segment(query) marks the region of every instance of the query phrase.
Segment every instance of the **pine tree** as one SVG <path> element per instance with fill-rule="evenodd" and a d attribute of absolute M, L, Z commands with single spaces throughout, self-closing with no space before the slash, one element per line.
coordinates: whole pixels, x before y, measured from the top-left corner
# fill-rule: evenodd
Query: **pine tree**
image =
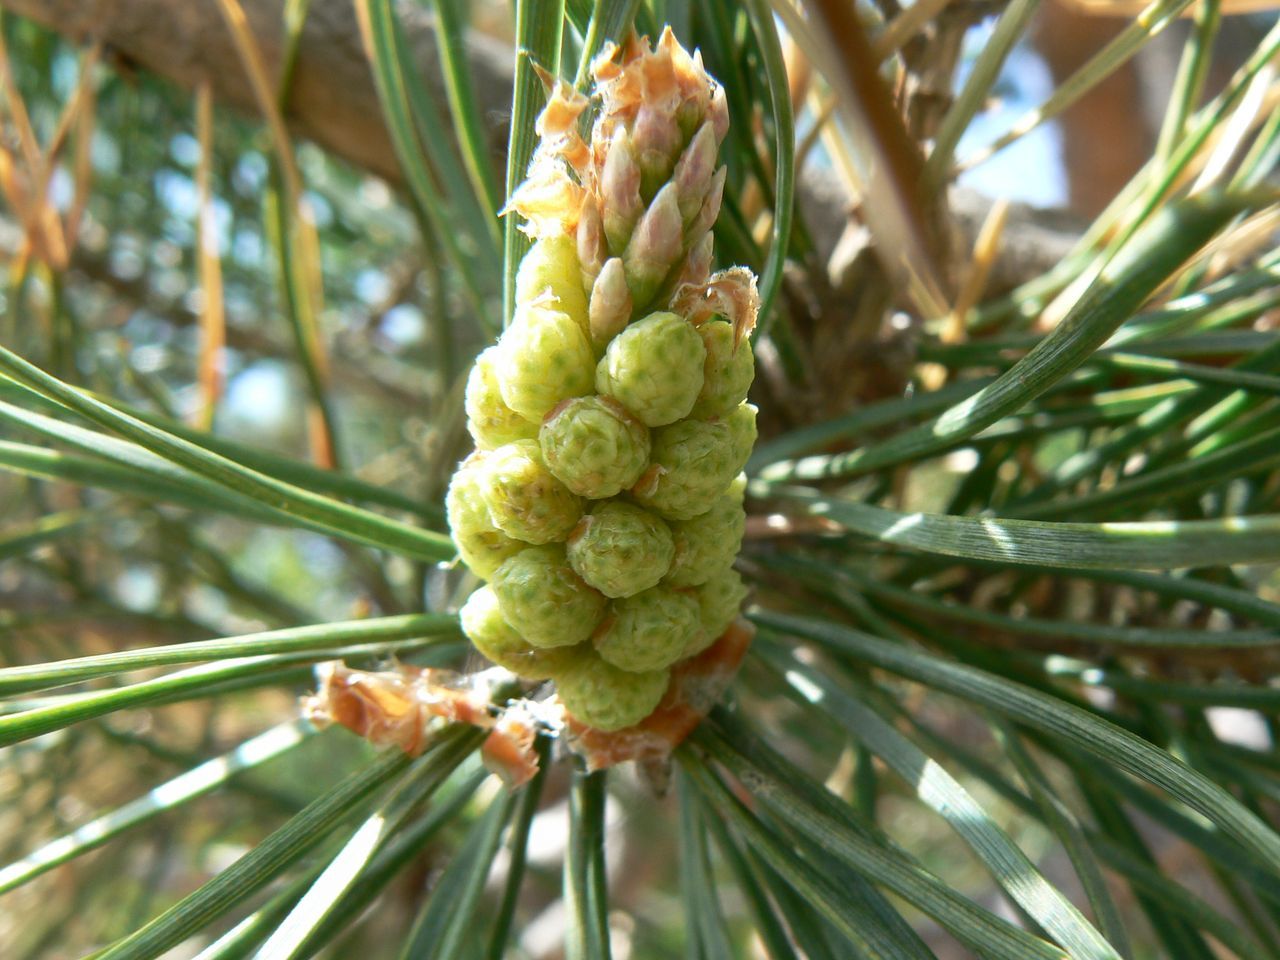
<path fill-rule="evenodd" d="M 88 42 L 63 1 L 1 0 L 0 119 L 1 246 L 8 252 L 0 357 L 0 956 L 11 958 L 553 957 L 1256 958 L 1280 955 L 1276 652 L 1280 645 L 1275 209 L 1277 27 L 1247 20 L 1251 44 L 1220 88 L 1208 81 L 1230 5 L 1159 1 L 1123 25 L 1110 45 L 1041 101 L 1023 103 L 1016 61 L 1037 4 L 642 3 L 517 0 L 509 140 L 494 152 L 485 66 L 465 4 L 354 0 L 370 86 L 363 136 L 386 137 L 387 157 L 334 134 L 333 120 L 361 91 L 313 67 L 351 38 L 327 34 L 338 0 L 286 4 L 282 22 L 241 0 L 183 6 L 184 42 L 230 52 L 192 94 L 167 80 L 164 44 L 145 57 L 129 43 L 179 22 L 159 15 L 100 21 Z M 1192 15 L 1150 159 L 1083 230 L 996 199 L 971 216 L 958 177 L 998 156 L 1028 182 L 1044 175 L 1013 152 L 1116 71 L 1182 12 Z M 1018 116 L 994 139 L 990 120 L 1012 103 Z"/>

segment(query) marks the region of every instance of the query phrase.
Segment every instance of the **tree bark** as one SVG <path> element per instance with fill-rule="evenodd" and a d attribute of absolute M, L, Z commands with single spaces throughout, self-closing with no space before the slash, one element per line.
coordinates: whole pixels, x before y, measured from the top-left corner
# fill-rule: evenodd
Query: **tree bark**
<path fill-rule="evenodd" d="M 0 0 L 0 7 L 76 40 L 100 40 L 118 60 L 189 89 L 208 79 L 218 101 L 254 115 L 260 113 L 216 0 Z M 364 51 L 352 0 L 311 0 L 286 109 L 286 120 L 294 132 L 355 165 L 395 183 L 402 181 Z M 468 37 L 468 60 L 495 156 L 505 151 L 510 105 L 512 54 L 510 46 L 480 35 Z M 445 98 L 432 15 L 415 6 L 401 4 L 397 10 L 418 69 L 444 110 Z M 270 70 L 278 75 L 283 47 L 282 0 L 242 0 L 242 6 Z"/>
<path fill-rule="evenodd" d="M 1154 138 L 1144 108 L 1138 64 L 1131 59 L 1062 113 L 1063 161 L 1067 177 L 1071 210 L 1090 218 L 1100 213 L 1150 156 Z M 1055 85 L 1063 83 L 1124 28 L 1127 21 L 1119 18 L 1086 14 L 1059 0 L 1041 6 L 1035 32 L 1037 47 L 1048 66 Z"/>

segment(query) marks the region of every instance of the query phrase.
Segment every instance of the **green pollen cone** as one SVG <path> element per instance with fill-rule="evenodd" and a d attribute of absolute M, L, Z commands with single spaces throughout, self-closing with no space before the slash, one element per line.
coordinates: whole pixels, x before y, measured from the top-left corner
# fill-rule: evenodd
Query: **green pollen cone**
<path fill-rule="evenodd" d="M 584 397 L 566 401 L 544 422 L 539 433 L 539 441 L 545 462 L 554 475 L 576 494 L 593 499 L 612 497 L 635 483 L 646 468 L 649 460 L 650 442 L 648 428 L 615 402 L 603 397 Z"/>
<path fill-rule="evenodd" d="M 632 324 L 610 342 L 596 370 L 595 385 L 598 393 L 612 397 L 650 428 L 673 423 L 688 415 L 702 388 L 705 349 L 696 329 L 687 321 L 673 313 L 658 312 Z"/>
<path fill-rule="evenodd" d="M 547 545 L 523 550 L 502 564 L 493 575 L 491 583 L 503 617 L 510 624 L 516 625 L 530 645 L 542 648 L 573 646 L 588 639 L 604 615 L 607 602 L 603 596 L 583 582 L 567 563 L 563 546 Z"/>
<path fill-rule="evenodd" d="M 481 467 L 479 489 L 495 526 L 514 539 L 533 544 L 541 544 L 563 541 L 573 529 L 582 515 L 582 501 L 554 476 L 544 463 L 537 441 L 521 440 L 506 445 L 490 453 Z"/>
<path fill-rule="evenodd" d="M 754 359 L 749 339 L 744 338 L 735 348 L 733 328 L 727 321 L 719 320 L 703 324 L 698 330 L 706 351 L 703 385 L 689 416 L 697 420 L 728 416 L 745 400 L 755 372 Z"/>
<path fill-rule="evenodd" d="M 446 497 L 446 513 L 453 540 L 463 561 L 472 572 L 484 579 L 491 577 L 500 564 L 524 548 L 526 544 L 509 537 L 494 524 L 480 491 L 480 475 L 483 456 L 473 455 L 459 469 L 452 478 Z"/>
<path fill-rule="evenodd" d="M 490 661 L 524 679 L 537 681 L 549 678 L 569 663 L 573 648 L 565 647 L 546 649 L 532 646 L 517 633 L 502 616 L 497 597 L 492 587 L 484 586 L 474 592 L 459 612 L 462 629 L 477 650 Z"/>
<path fill-rule="evenodd" d="M 611 615 L 591 639 L 601 659 L 621 669 L 632 672 L 642 672 L 665 668 L 676 662 L 703 631 L 699 605 L 694 597 L 664 586 L 658 586 L 631 597 L 615 601 L 612 605 Z"/>
<path fill-rule="evenodd" d="M 685 420 L 655 431 L 652 442 L 652 465 L 633 489 L 633 495 L 638 502 L 670 520 L 687 520 L 706 512 L 727 489 L 745 464 L 755 438 L 755 408 L 744 403 L 726 419 L 709 421 Z"/>
<path fill-rule="evenodd" d="M 503 400 L 495 367 L 497 347 L 489 347 L 478 356 L 468 378 L 465 395 L 465 407 L 468 431 L 479 449 L 492 449 L 517 440 L 537 438 L 537 427 L 511 409 Z"/>
<path fill-rule="evenodd" d="M 499 343 L 495 367 L 502 399 L 515 412 L 532 423 L 540 425 L 544 417 L 562 401 L 591 393 L 594 380 L 595 357 L 584 329 L 566 313 L 542 307 L 529 306 L 519 309 L 512 324 L 504 333 Z"/>
<path fill-rule="evenodd" d="M 569 316 L 589 336 L 587 296 L 583 288 L 581 269 L 574 239 L 559 233 L 538 239 L 522 259 L 516 276 L 516 302 L 522 304 L 542 304 Z"/>
<path fill-rule="evenodd" d="M 703 651 L 720 637 L 738 615 L 748 592 L 738 572 L 731 567 L 726 567 L 714 573 L 707 582 L 694 589 L 693 593 L 699 609 L 702 629 L 700 633 L 683 653 L 685 657 L 692 656 Z"/>
<path fill-rule="evenodd" d="M 674 558 L 665 582 L 673 587 L 690 587 L 705 583 L 720 569 L 731 565 L 740 551 L 745 529 L 745 512 L 741 497 L 732 489 L 719 497 L 707 512 L 688 520 L 671 522 L 671 531 L 674 542 Z"/>
<path fill-rule="evenodd" d="M 604 731 L 614 731 L 635 725 L 650 715 L 660 703 L 669 683 L 669 671 L 665 669 L 638 673 L 624 671 L 606 662 L 588 649 L 556 677 L 557 689 L 561 700 L 570 714 L 582 724 Z"/>
<path fill-rule="evenodd" d="M 567 549 L 568 560 L 575 571 L 590 585 L 611 598 L 628 597 L 654 586 L 666 575 L 671 565 L 674 553 L 672 533 L 664 522 L 641 508 L 623 502 L 611 501 L 599 505 L 580 524 L 571 537 Z"/>

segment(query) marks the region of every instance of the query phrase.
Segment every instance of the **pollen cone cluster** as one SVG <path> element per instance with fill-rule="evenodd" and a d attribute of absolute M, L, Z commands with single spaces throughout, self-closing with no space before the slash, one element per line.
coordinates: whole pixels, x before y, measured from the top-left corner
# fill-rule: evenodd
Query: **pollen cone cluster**
<path fill-rule="evenodd" d="M 480 355 L 467 382 L 466 411 L 476 450 L 456 471 L 447 496 L 449 520 L 462 560 L 486 582 L 461 610 L 463 630 L 488 659 L 530 680 L 554 679 L 566 710 L 581 723 L 604 731 L 633 726 L 655 711 L 667 689 L 672 666 L 710 647 L 736 618 L 746 591 L 732 565 L 744 536 L 743 482 L 738 478 L 756 439 L 755 408 L 744 401 L 755 371 L 749 339 L 758 307 L 754 276 L 741 267 L 712 273 L 712 228 L 719 211 L 725 175 L 716 158 L 728 124 L 723 91 L 667 30 L 655 49 L 634 34 L 622 47 L 608 46 L 593 66 L 593 99 L 560 84 L 537 122 L 541 139 L 526 180 L 509 202 L 535 241 L 517 271 L 515 318 L 498 343 Z M 594 117 L 588 139 L 582 133 L 588 116 Z"/>

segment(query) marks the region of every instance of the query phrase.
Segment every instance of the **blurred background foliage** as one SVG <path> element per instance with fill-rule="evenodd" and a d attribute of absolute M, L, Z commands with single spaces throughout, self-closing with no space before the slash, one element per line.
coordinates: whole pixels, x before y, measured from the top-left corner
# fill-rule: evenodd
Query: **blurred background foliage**
<path fill-rule="evenodd" d="M 573 78 L 594 12 L 605 32 L 670 23 L 727 87 L 733 118 L 719 258 L 762 271 L 776 296 L 758 343 L 762 421 L 744 571 L 755 584 L 761 637 L 729 704 L 681 755 L 676 788 L 661 799 L 629 772 L 588 777 L 559 762 L 525 792 L 508 797 L 458 736 L 414 762 L 382 756 L 342 730 L 316 735 L 294 719 L 314 663 L 348 647 L 352 663 L 469 663 L 448 618 L 326 633 L 265 651 L 256 639 L 186 656 L 175 645 L 299 626 L 450 611 L 473 583 L 442 566 L 448 541 L 356 525 L 365 515 L 304 516 L 142 441 L 4 364 L 0 384 L 0 909 L 0 956 L 6 958 L 327 956 L 844 957 L 1280 957 L 1280 756 L 1276 755 L 1280 484 L 1275 271 L 1277 104 L 1274 13 L 1157 1 L 1146 14 L 1112 2 L 718 3 L 551 3 L 217 2 L 98 4 L 4 0 L 0 71 L 1 345 L 69 385 L 273 479 L 441 534 L 441 491 L 467 447 L 460 382 L 502 315 L 501 196 L 515 40 Z M 1036 367 L 1045 378 L 981 423 L 965 402 L 1049 337 L 1080 354 Z M 535 84 L 516 114 L 516 150 L 527 148 L 542 89 Z M 982 152 L 1048 101 L 1047 119 L 987 158 Z M 312 884 L 340 851 L 353 887 Z M 323 85 L 329 48 L 361 81 Z M 362 821 L 386 826 L 364 851 L 348 843 Z M 1166 529 L 1106 528 L 1105 523 L 1180 522 Z M 1064 89 L 1085 94 L 1059 113 Z"/>

